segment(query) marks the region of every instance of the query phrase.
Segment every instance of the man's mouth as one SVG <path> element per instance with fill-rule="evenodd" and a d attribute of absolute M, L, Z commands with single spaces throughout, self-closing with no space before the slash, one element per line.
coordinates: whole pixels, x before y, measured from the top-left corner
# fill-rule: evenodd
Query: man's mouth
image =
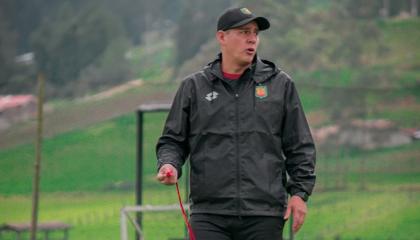
<path fill-rule="evenodd" d="M 247 54 L 252 55 L 255 53 L 255 48 L 247 48 L 246 51 Z"/>

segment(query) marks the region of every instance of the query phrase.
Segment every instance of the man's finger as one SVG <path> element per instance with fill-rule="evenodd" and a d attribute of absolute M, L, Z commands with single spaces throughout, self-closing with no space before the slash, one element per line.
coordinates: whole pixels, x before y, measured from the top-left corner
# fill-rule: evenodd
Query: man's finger
<path fill-rule="evenodd" d="M 294 222 L 293 227 L 293 233 L 296 234 L 299 230 L 301 226 L 302 225 L 295 224 Z"/>
<path fill-rule="evenodd" d="M 303 224 L 304 223 L 298 223 L 294 222 L 293 225 L 293 232 L 296 233 L 299 231 Z"/>
<path fill-rule="evenodd" d="M 297 210 L 293 212 L 294 219 L 293 226 L 293 231 L 294 233 L 298 232 L 302 225 L 303 225 L 305 216 L 305 213 L 301 212 Z"/>
<path fill-rule="evenodd" d="M 174 174 L 170 172 L 172 171 L 166 171 L 165 169 L 161 169 L 163 170 L 159 171 L 156 177 L 158 181 L 162 183 L 166 183 L 170 178 L 170 177 Z"/>
<path fill-rule="evenodd" d="M 288 206 L 286 212 L 284 216 L 284 220 L 288 220 L 290 216 L 291 212 L 291 210 L 290 206 Z"/>
<path fill-rule="evenodd" d="M 156 177 L 157 180 L 159 181 L 163 181 L 165 179 L 165 175 L 160 173 L 158 173 Z"/>
<path fill-rule="evenodd" d="M 164 175 L 160 176 L 162 177 L 157 177 L 157 179 L 160 183 L 168 185 L 171 185 L 172 183 L 170 178 Z"/>

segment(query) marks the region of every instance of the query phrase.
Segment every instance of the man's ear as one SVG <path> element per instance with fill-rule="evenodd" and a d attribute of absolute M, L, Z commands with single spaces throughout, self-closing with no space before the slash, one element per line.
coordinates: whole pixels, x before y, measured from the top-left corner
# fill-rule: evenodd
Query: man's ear
<path fill-rule="evenodd" d="M 217 31 L 216 34 L 216 38 L 219 43 L 219 44 L 223 44 L 225 40 L 225 32 L 221 31 Z"/>

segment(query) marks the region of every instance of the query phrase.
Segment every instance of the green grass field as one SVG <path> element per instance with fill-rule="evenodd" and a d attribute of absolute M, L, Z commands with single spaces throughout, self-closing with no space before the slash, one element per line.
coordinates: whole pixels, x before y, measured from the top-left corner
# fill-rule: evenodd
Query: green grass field
<path fill-rule="evenodd" d="M 378 191 L 366 192 L 352 191 L 330 192 L 316 192 L 309 202 L 309 210 L 306 223 L 295 239 L 337 239 L 337 235 L 342 239 L 416 239 L 420 236 L 417 232 L 420 211 L 419 190 L 411 192 L 407 191 Z M 131 203 L 134 197 L 131 193 L 109 193 L 86 192 L 82 193 L 48 193 L 41 196 L 40 221 L 59 220 L 69 223 L 74 226 L 70 233 L 71 239 L 119 239 L 119 210 L 122 205 Z M 182 218 L 179 212 L 173 212 L 162 214 L 144 214 L 144 225 L 147 239 L 166 239 L 170 237 L 180 237 L 183 233 L 183 225 Z M 29 220 L 31 202 L 30 196 L 14 196 L 12 197 L 0 197 L 1 206 L 0 222 L 8 221 L 23 222 Z"/>
<path fill-rule="evenodd" d="M 417 232 L 416 224 L 420 219 L 420 167 L 420 144 L 419 142 L 396 148 L 363 152 L 351 152 L 335 156 L 320 157 L 318 161 L 318 181 L 317 190 L 309 203 L 309 213 L 306 225 L 295 239 L 344 239 L 413 239 L 420 236 Z M 133 188 L 124 191 L 115 187 L 120 183 L 132 183 L 134 179 L 135 153 L 135 114 L 114 119 L 88 128 L 67 133 L 45 140 L 43 151 L 40 216 L 41 221 L 59 220 L 70 223 L 74 226 L 70 233 L 71 239 L 83 240 L 92 239 L 119 239 L 119 210 L 126 205 L 132 205 L 134 201 Z M 30 220 L 32 171 L 34 150 L 32 145 L 24 145 L 0 151 L 0 222 L 24 222 Z M 144 200 L 145 204 L 169 204 L 176 203 L 176 194 L 174 188 L 162 186 L 154 181 L 155 167 L 154 145 L 161 129 L 166 113 L 154 113 L 145 115 L 146 126 L 145 145 L 145 187 Z M 149 239 L 165 239 L 183 235 L 181 212 L 176 211 L 171 213 L 153 215 L 147 212 L 144 217 L 145 231 Z M 360 162 L 366 160 L 364 173 L 360 173 Z M 367 183 L 361 191 L 361 178 Z M 337 188 L 335 184 L 341 181 L 346 183 Z"/>

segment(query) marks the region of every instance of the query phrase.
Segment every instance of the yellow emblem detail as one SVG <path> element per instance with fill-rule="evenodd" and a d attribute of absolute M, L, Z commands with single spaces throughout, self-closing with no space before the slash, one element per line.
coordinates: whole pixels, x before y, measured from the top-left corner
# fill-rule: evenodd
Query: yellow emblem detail
<path fill-rule="evenodd" d="M 252 14 L 250 10 L 246 8 L 241 8 L 240 11 L 245 14 L 249 15 Z"/>

